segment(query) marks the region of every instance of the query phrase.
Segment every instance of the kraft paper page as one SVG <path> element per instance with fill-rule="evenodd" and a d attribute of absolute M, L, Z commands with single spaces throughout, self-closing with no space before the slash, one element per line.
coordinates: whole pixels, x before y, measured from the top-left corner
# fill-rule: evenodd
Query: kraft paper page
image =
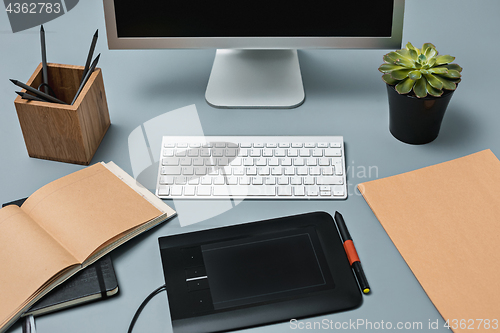
<path fill-rule="evenodd" d="M 367 202 L 429 297 L 445 320 L 500 319 L 500 298 L 495 291 L 500 273 L 500 243 L 497 238 L 500 233 L 500 162 L 489 149 L 462 158 L 391 177 L 372 181 L 357 186 Z M 457 327 L 454 332 L 466 331 Z"/>
<path fill-rule="evenodd" d="M 92 166 L 57 180 L 43 187 L 43 191 L 36 191 L 21 207 L 25 211 L 55 238 L 59 240 L 81 263 L 102 244 L 122 233 L 157 217 L 163 213 L 139 195 L 101 164 L 96 164 Z"/>
<path fill-rule="evenodd" d="M 0 253 L 0 265 L 1 269 L 0 280 L 0 319 L 11 317 L 18 311 L 18 307 L 28 299 L 49 279 L 63 269 L 77 264 L 77 260 L 31 219 L 17 206 L 9 206 L 0 210 L 0 242 L 2 249 Z"/>

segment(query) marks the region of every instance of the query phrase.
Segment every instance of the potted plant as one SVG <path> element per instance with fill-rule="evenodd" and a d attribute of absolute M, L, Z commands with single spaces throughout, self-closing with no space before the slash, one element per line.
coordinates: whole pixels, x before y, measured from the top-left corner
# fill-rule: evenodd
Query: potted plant
<path fill-rule="evenodd" d="M 449 55 L 439 55 L 434 45 L 430 43 L 426 43 L 419 49 L 408 43 L 404 49 L 391 52 L 383 56 L 384 62 L 378 69 L 383 73 L 382 80 L 387 83 L 390 116 L 389 129 L 393 136 L 403 142 L 413 144 L 423 144 L 433 141 L 438 135 L 444 114 L 452 95 L 461 79 L 462 68 L 458 64 L 450 63 L 456 58 Z"/>

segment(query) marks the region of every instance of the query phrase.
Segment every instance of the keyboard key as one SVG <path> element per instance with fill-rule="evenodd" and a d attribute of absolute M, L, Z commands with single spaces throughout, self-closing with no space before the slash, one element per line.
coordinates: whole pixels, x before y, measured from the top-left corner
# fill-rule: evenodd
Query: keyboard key
<path fill-rule="evenodd" d="M 187 166 L 191 165 L 191 163 L 192 159 L 190 158 L 181 158 L 180 161 L 180 165 L 183 166 Z"/>
<path fill-rule="evenodd" d="M 303 166 L 305 165 L 305 161 L 304 158 L 300 157 L 301 158 L 294 158 L 293 160 L 293 164 L 296 166 Z"/>
<path fill-rule="evenodd" d="M 160 185 L 158 188 L 158 195 L 168 196 L 170 191 L 170 187 L 165 185 Z"/>
<path fill-rule="evenodd" d="M 175 185 L 171 187 L 171 195 L 174 196 L 180 196 L 182 195 L 182 191 L 183 187 L 181 186 L 175 186 Z"/>
<path fill-rule="evenodd" d="M 268 161 L 268 165 L 271 166 L 278 166 L 279 164 L 279 159 L 274 157 L 273 158 L 269 158 Z"/>
<path fill-rule="evenodd" d="M 333 175 L 334 169 L 333 167 L 324 167 L 320 168 L 322 169 L 322 175 Z"/>
<path fill-rule="evenodd" d="M 229 192 L 231 196 L 276 196 L 276 190 L 274 186 L 247 186 L 230 185 L 222 187 L 213 187 L 213 196 L 226 196 Z"/>
<path fill-rule="evenodd" d="M 300 149 L 299 150 L 299 156 L 303 157 L 307 157 L 310 156 L 310 149 L 302 148 Z"/>
<path fill-rule="evenodd" d="M 227 184 L 230 185 L 237 185 L 238 183 L 238 177 L 230 176 L 232 177 L 227 177 Z"/>
<path fill-rule="evenodd" d="M 160 176 L 160 184 L 171 185 L 174 183 L 174 177 L 172 176 Z"/>
<path fill-rule="evenodd" d="M 333 195 L 336 196 L 344 196 L 344 187 L 342 186 L 340 186 L 336 185 L 338 186 L 333 186 Z"/>
<path fill-rule="evenodd" d="M 268 167 L 261 167 L 259 168 L 258 169 L 258 174 L 261 175 L 270 175 L 270 168 Z"/>
<path fill-rule="evenodd" d="M 183 176 L 176 176 L 178 177 L 174 177 L 175 181 L 175 184 L 178 185 L 185 185 L 187 182 L 187 177 Z"/>
<path fill-rule="evenodd" d="M 265 185 L 275 185 L 276 183 L 276 177 L 270 176 L 269 177 L 265 177 Z"/>
<path fill-rule="evenodd" d="M 183 167 L 182 170 L 182 174 L 185 175 L 193 175 L 194 173 L 194 168 L 191 166 L 187 166 L 189 167 Z"/>
<path fill-rule="evenodd" d="M 321 166 L 329 166 L 330 164 L 330 159 L 328 158 L 319 158 L 318 160 L 318 164 Z"/>
<path fill-rule="evenodd" d="M 324 149 L 324 156 L 327 157 L 338 157 L 342 156 L 341 149 L 339 148 L 326 148 L 328 149 Z"/>
<path fill-rule="evenodd" d="M 179 158 L 171 157 L 173 158 L 163 158 L 162 161 L 162 165 L 165 166 L 174 166 L 179 165 Z"/>
<path fill-rule="evenodd" d="M 256 148 L 252 148 L 254 149 L 251 149 L 249 155 L 252 157 L 260 157 L 261 155 L 261 149 Z"/>
<path fill-rule="evenodd" d="M 206 175 L 207 173 L 207 171 L 206 167 L 195 167 L 194 170 L 196 175 Z"/>
<path fill-rule="evenodd" d="M 277 148 L 276 150 L 275 148 L 274 156 L 277 157 L 285 157 L 286 155 L 286 150 L 282 148 Z"/>
<path fill-rule="evenodd" d="M 294 195 L 297 196 L 305 196 L 305 187 L 303 186 L 294 186 L 293 189 Z"/>
<path fill-rule="evenodd" d="M 213 189 L 209 186 L 197 186 L 197 195 L 200 196 L 210 196 L 211 194 L 211 189 Z"/>
<path fill-rule="evenodd" d="M 278 187 L 278 196 L 291 196 L 292 194 L 292 188 L 290 187 Z"/>
<path fill-rule="evenodd" d="M 194 196 L 195 194 L 195 186 L 191 186 L 187 185 L 184 188 L 184 195 L 189 196 Z"/>
<path fill-rule="evenodd" d="M 306 158 L 306 165 L 311 166 L 316 166 L 317 164 L 317 158 L 313 158 L 309 157 L 310 158 Z"/>
<path fill-rule="evenodd" d="M 323 149 L 319 148 L 316 148 L 312 150 L 312 156 L 315 157 L 322 157 L 323 155 Z"/>
<path fill-rule="evenodd" d="M 193 177 L 195 178 L 191 178 L 188 180 L 188 184 L 193 185 L 197 185 L 199 184 L 199 180 L 201 180 L 197 177 Z"/>
<path fill-rule="evenodd" d="M 225 178 L 222 176 L 218 176 L 213 178 L 213 184 L 216 185 L 224 185 L 225 183 Z"/>
<path fill-rule="evenodd" d="M 309 168 L 309 174 L 312 175 L 320 175 L 321 173 L 321 169 L 318 167 L 313 167 Z"/>
<path fill-rule="evenodd" d="M 289 177 L 281 176 L 282 177 L 277 177 L 277 181 L 278 185 L 288 185 L 289 181 Z"/>
<path fill-rule="evenodd" d="M 250 185 L 251 181 L 251 178 L 246 176 L 241 176 L 243 177 L 239 177 L 239 184 L 242 185 Z"/>
<path fill-rule="evenodd" d="M 303 184 L 306 185 L 314 185 L 315 183 L 315 177 L 307 176 L 309 177 L 304 177 L 303 180 Z"/>
<path fill-rule="evenodd" d="M 280 159 L 282 167 L 283 166 L 291 166 L 292 164 L 292 159 L 287 157 Z"/>
<path fill-rule="evenodd" d="M 343 183 L 343 177 L 335 176 L 331 176 L 333 177 L 318 177 L 317 180 L 317 184 L 320 185 L 342 185 Z"/>
<path fill-rule="evenodd" d="M 252 177 L 252 184 L 255 185 L 263 185 L 263 178 L 259 176 L 254 176 L 256 177 Z"/>
<path fill-rule="evenodd" d="M 181 173 L 181 167 L 162 167 L 161 172 L 162 175 L 180 175 Z"/>
<path fill-rule="evenodd" d="M 340 176 L 343 175 L 343 168 L 341 163 L 337 162 L 334 166 L 335 170 L 335 174 Z"/>

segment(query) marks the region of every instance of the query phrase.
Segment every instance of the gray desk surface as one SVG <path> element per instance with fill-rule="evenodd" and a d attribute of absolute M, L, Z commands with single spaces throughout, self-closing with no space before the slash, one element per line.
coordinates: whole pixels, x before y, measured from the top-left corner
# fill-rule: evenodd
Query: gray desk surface
<path fill-rule="evenodd" d="M 424 328 L 409 331 L 445 332 L 444 322 L 362 197 L 354 191 L 355 184 L 369 180 L 397 174 L 459 157 L 488 148 L 500 157 L 500 116 L 497 99 L 500 70 L 496 63 L 500 48 L 498 41 L 500 4 L 497 0 L 407 0 L 403 40 L 419 47 L 425 42 L 434 42 L 441 54 L 452 54 L 463 68 L 463 80 L 451 101 L 438 138 L 430 144 L 419 146 L 403 144 L 392 137 L 388 130 L 388 105 L 385 87 L 377 70 L 385 50 L 303 50 L 299 55 L 307 98 L 303 106 L 289 110 L 225 110 L 210 108 L 203 99 L 215 50 L 158 50 L 108 51 L 102 5 L 98 0 L 82 1 L 69 13 L 45 24 L 48 62 L 83 65 L 93 32 L 98 28 L 101 36 L 96 51 L 102 53 L 101 62 L 112 125 L 91 163 L 112 160 L 131 174 L 138 157 L 129 155 L 129 136 L 136 127 L 153 118 L 178 108 L 193 104 L 197 106 L 199 122 L 205 135 L 344 135 L 350 196 L 346 201 L 245 201 L 219 215 L 219 206 L 196 201 L 181 205 L 171 202 L 180 212 L 203 211 L 214 217 L 182 229 L 177 218 L 139 237 L 112 253 L 120 288 L 119 295 L 108 300 L 37 318 L 37 332 L 125 332 L 138 305 L 154 289 L 164 283 L 157 241 L 160 236 L 319 210 L 333 214 L 337 209 L 345 216 L 373 291 L 356 310 L 301 320 L 301 325 L 324 324 L 323 319 L 335 323 L 370 322 L 375 325 L 403 323 L 407 327 L 420 322 Z M 27 80 L 40 61 L 39 35 L 38 28 L 12 34 L 5 13 L 0 13 L 0 113 L 0 203 L 27 196 L 48 182 L 82 168 L 76 165 L 28 158 L 13 102 L 15 88 L 7 79 Z M 139 319 L 134 332 L 172 332 L 166 296 L 162 294 L 152 300 Z M 152 144 L 159 141 L 162 134 L 183 135 L 201 134 L 194 123 L 172 113 L 162 133 L 155 132 L 148 138 Z M 248 330 L 254 332 L 281 332 L 298 331 L 288 322 Z M 147 187 L 153 189 L 154 173 L 141 175 Z M 439 330 L 429 330 L 429 321 L 439 323 Z M 8 332 L 21 332 L 20 324 L 16 324 Z M 358 330 L 369 331 L 364 324 Z M 471 174 L 470 185 L 475 183 Z"/>

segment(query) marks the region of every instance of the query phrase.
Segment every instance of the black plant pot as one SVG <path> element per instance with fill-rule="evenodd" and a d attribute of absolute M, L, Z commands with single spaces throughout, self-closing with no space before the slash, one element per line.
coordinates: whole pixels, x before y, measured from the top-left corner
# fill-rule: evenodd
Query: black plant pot
<path fill-rule="evenodd" d="M 441 97 L 428 96 L 424 98 L 420 98 L 410 95 L 402 95 L 397 92 L 393 86 L 387 85 L 390 118 L 389 125 L 390 131 L 395 138 L 403 142 L 410 144 L 425 144 L 431 142 L 436 139 L 439 133 L 442 120 L 447 107 L 454 91 L 445 90 Z"/>

